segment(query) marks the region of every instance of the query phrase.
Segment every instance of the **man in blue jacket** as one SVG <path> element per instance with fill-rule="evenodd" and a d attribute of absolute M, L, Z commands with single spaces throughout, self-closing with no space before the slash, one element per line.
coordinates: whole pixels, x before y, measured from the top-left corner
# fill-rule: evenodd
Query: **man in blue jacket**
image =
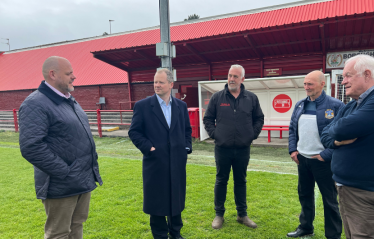
<path fill-rule="evenodd" d="M 304 88 L 308 97 L 296 103 L 291 119 L 289 130 L 289 151 L 291 158 L 298 166 L 298 189 L 299 199 L 301 206 L 300 223 L 296 231 L 287 234 L 288 237 L 300 237 L 313 234 L 314 229 L 313 224 L 315 213 L 314 188 L 316 182 L 321 193 L 324 205 L 325 227 L 325 238 L 334 239 L 340 238 L 342 230 L 342 223 L 339 211 L 337 199 L 337 192 L 332 177 L 331 166 L 332 150 L 324 147 L 321 142 L 320 137 L 322 131 L 333 119 L 338 112 L 340 108 L 344 106 L 342 102 L 327 95 L 323 90 L 325 83 L 325 78 L 322 72 L 318 71 L 313 71 L 306 76 L 304 80 Z"/>
<path fill-rule="evenodd" d="M 334 149 L 332 164 L 333 179 L 336 181 L 339 197 L 340 207 L 345 233 L 347 239 L 364 238 L 374 238 L 374 149 L 373 145 L 374 139 L 374 58 L 366 55 L 358 55 L 346 61 L 343 73 L 344 78 L 342 83 L 345 87 L 346 95 L 353 99 L 342 109 L 332 123 L 327 126 L 323 131 L 321 141 L 326 147 Z"/>
<path fill-rule="evenodd" d="M 186 185 L 186 172 L 187 154 L 192 153 L 191 136 L 191 128 L 186 103 L 171 96 L 171 91 L 173 87 L 173 74 L 167 69 L 159 69 L 154 76 L 154 89 L 156 94 L 152 96 L 137 102 L 134 107 L 134 113 L 129 131 L 129 136 L 133 143 L 143 153 L 143 211 L 150 215 L 150 224 L 153 235 L 155 239 L 167 239 L 168 235 L 172 239 L 183 239 L 180 233 L 183 224 L 181 214 L 185 207 Z"/>
<path fill-rule="evenodd" d="M 102 182 L 99 172 L 95 143 L 92 136 L 87 116 L 81 107 L 69 93 L 74 90 L 73 82 L 75 78 L 71 64 L 67 59 L 60 57 L 54 56 L 47 58 L 43 65 L 43 75 L 45 80 L 40 85 L 38 89 L 28 96 L 22 104 L 19 111 L 20 125 L 20 149 L 23 157 L 34 166 L 36 198 L 42 199 L 47 216 L 44 239 L 57 238 L 70 238 L 79 239 L 83 238 L 83 222 L 87 221 L 91 193 L 96 187 L 97 181 L 101 186 Z"/>

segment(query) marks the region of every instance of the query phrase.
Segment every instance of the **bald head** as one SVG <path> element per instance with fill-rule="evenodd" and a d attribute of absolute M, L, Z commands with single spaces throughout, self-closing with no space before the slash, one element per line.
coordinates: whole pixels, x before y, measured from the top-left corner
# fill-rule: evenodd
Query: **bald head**
<path fill-rule="evenodd" d="M 53 71 L 58 72 L 60 69 L 60 65 L 64 63 L 68 63 L 70 64 L 68 60 L 62 57 L 56 56 L 52 56 L 48 58 L 47 58 L 44 63 L 42 69 L 43 76 L 45 80 L 49 83 L 50 79 L 49 75 L 50 71 Z"/>
<path fill-rule="evenodd" d="M 311 72 L 305 77 L 316 79 L 314 80 L 318 80 L 319 83 L 325 82 L 325 78 L 323 72 L 319 71 L 320 70 L 316 70 Z"/>
<path fill-rule="evenodd" d="M 63 57 L 55 56 L 51 56 L 45 60 L 43 66 L 42 71 L 45 81 L 56 89 L 65 94 L 74 90 L 73 83 L 76 77 L 74 76 L 72 67 L 69 61 Z"/>
<path fill-rule="evenodd" d="M 307 75 L 306 76 L 304 80 L 304 88 L 306 92 L 307 95 L 309 96 L 310 100 L 314 101 L 316 99 L 320 96 L 323 90 L 323 88 L 325 84 L 325 79 L 324 74 L 320 71 L 316 70 L 311 72 Z"/>

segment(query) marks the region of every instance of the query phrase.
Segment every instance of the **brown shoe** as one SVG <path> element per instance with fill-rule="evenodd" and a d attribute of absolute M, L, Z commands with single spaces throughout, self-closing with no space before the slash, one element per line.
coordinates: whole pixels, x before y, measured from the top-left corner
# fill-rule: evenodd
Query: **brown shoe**
<path fill-rule="evenodd" d="M 212 224 L 212 228 L 214 229 L 218 229 L 222 228 L 223 222 L 224 222 L 224 218 L 219 216 L 216 216 L 213 221 Z"/>
<path fill-rule="evenodd" d="M 246 226 L 252 228 L 257 228 L 257 224 L 248 218 L 248 216 L 240 217 L 238 215 L 237 220 L 238 222 L 245 225 Z"/>

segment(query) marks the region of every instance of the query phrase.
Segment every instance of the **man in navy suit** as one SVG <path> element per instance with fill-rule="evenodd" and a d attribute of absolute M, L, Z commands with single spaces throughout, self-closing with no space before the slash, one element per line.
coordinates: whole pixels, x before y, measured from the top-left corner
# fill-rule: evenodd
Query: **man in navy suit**
<path fill-rule="evenodd" d="M 183 225 L 181 217 L 181 213 L 184 209 L 185 205 L 186 185 L 186 170 L 187 154 L 192 153 L 191 136 L 191 128 L 186 103 L 171 96 L 171 91 L 173 87 L 173 75 L 168 69 L 159 69 L 154 76 L 154 89 L 156 94 L 151 97 L 138 101 L 134 107 L 134 112 L 129 132 L 129 136 L 133 143 L 143 153 L 143 210 L 146 214 L 150 214 L 150 225 L 154 239 L 163 239 L 168 238 L 168 233 L 170 239 L 183 239 L 180 232 Z"/>

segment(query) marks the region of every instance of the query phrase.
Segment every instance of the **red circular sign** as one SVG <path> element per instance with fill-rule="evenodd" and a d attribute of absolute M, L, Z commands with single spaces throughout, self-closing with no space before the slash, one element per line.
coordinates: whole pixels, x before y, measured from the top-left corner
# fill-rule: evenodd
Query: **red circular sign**
<path fill-rule="evenodd" d="M 274 110 L 280 113 L 285 113 L 289 111 L 291 109 L 292 105 L 292 101 L 291 99 L 288 95 L 284 94 L 278 94 L 273 100 L 273 106 Z"/>

